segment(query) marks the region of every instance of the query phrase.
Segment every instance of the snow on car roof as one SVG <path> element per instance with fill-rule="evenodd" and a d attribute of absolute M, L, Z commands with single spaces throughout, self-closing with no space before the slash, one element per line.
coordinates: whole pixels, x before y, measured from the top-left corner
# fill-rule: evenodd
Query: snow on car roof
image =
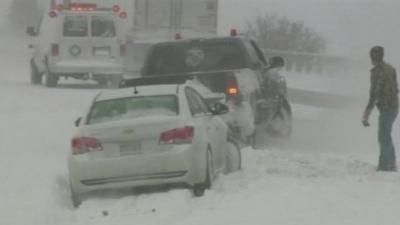
<path fill-rule="evenodd" d="M 120 89 L 110 90 L 104 91 L 99 94 L 96 100 L 97 101 L 101 101 L 114 99 L 130 97 L 139 96 L 145 96 L 166 95 L 176 95 L 177 93 L 177 88 L 180 86 L 175 84 L 173 85 L 160 85 L 142 86 L 136 87 L 136 91 L 139 93 L 135 94 L 135 88 L 133 87 Z"/>

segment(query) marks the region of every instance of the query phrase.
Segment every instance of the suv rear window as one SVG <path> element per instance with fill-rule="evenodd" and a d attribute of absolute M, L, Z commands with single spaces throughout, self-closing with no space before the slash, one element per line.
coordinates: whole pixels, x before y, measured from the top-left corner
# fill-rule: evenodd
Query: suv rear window
<path fill-rule="evenodd" d="M 88 34 L 88 20 L 87 16 L 65 16 L 63 27 L 63 35 L 66 37 L 86 37 Z"/>
<path fill-rule="evenodd" d="M 146 63 L 147 67 L 143 75 L 160 75 L 179 74 L 203 71 L 215 71 L 224 70 L 241 69 L 246 67 L 246 60 L 240 45 L 235 40 L 215 40 L 207 41 L 201 40 L 199 41 L 174 43 L 166 45 L 158 45 L 153 48 Z"/>
<path fill-rule="evenodd" d="M 114 20 L 111 18 L 107 16 L 92 16 L 91 23 L 91 33 L 92 37 L 114 37 L 116 36 L 116 32 Z"/>
<path fill-rule="evenodd" d="M 177 97 L 172 95 L 165 96 L 156 96 L 136 97 L 117 99 L 96 102 L 92 108 L 88 118 L 88 124 L 96 124 L 113 121 L 126 120 L 146 117 L 159 116 L 174 116 L 178 115 L 178 106 Z"/>

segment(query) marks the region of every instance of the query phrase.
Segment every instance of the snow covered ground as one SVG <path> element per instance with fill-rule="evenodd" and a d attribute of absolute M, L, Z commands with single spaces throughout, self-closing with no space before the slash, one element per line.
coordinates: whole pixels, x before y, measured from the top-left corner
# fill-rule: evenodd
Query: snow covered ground
<path fill-rule="evenodd" d="M 243 171 L 227 176 L 221 176 L 204 198 L 193 198 L 188 190 L 182 189 L 134 195 L 128 190 L 97 195 L 85 201 L 79 209 L 74 210 L 69 202 L 67 176 L 67 158 L 70 138 L 74 131 L 73 122 L 98 90 L 90 84 L 63 83 L 59 88 L 53 89 L 29 85 L 28 73 L 29 52 L 26 40 L 2 35 L 0 39 L 0 145 L 0 224 L 9 225 L 31 224 L 44 225 L 91 225 L 124 225 L 133 224 L 156 225 L 174 224 L 178 225 L 199 224 L 222 225 L 265 224 L 288 225 L 356 225 L 397 224 L 400 205 L 400 175 L 396 173 L 378 173 L 374 171 L 377 157 L 376 121 L 370 129 L 362 129 L 359 121 L 363 106 L 357 104 L 352 109 L 321 109 L 298 104 L 294 105 L 294 136 L 290 142 L 269 141 L 264 150 L 243 149 Z M 330 88 L 332 83 L 322 81 L 316 76 L 304 77 L 314 84 L 325 85 Z M 288 76 L 288 81 L 300 89 L 303 85 Z M 400 146 L 398 128 L 394 134 L 397 146 Z"/>

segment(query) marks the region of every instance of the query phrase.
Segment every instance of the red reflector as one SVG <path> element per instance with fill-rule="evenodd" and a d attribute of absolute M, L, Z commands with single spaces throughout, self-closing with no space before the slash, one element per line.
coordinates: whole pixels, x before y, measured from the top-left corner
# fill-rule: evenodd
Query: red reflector
<path fill-rule="evenodd" d="M 127 52 L 127 46 L 125 45 L 121 45 L 120 48 L 120 55 L 121 57 L 125 57 Z"/>
<path fill-rule="evenodd" d="M 178 40 L 182 39 L 182 37 L 181 33 L 176 33 L 174 38 L 176 39 L 174 40 Z"/>
<path fill-rule="evenodd" d="M 159 144 L 165 145 L 168 144 L 187 144 L 191 143 L 194 135 L 194 127 L 190 126 L 187 126 L 182 128 L 178 128 L 164 132 L 160 135 Z"/>
<path fill-rule="evenodd" d="M 120 10 L 121 9 L 119 5 L 114 5 L 112 8 L 113 12 L 118 13 Z"/>
<path fill-rule="evenodd" d="M 58 16 L 57 12 L 55 11 L 50 11 L 49 13 L 49 17 L 52 18 L 54 18 Z"/>
<path fill-rule="evenodd" d="M 127 12 L 124 11 L 120 13 L 119 16 L 121 19 L 127 19 L 128 15 Z"/>
<path fill-rule="evenodd" d="M 102 145 L 101 145 L 100 141 L 95 138 L 82 137 L 80 138 L 74 138 L 71 142 L 72 153 L 75 154 L 80 154 L 97 151 L 102 151 L 103 149 Z"/>
<path fill-rule="evenodd" d="M 62 12 L 64 9 L 64 5 L 62 4 L 58 4 L 60 5 L 56 5 L 58 6 L 56 7 L 59 12 Z"/>
<path fill-rule="evenodd" d="M 235 29 L 231 29 L 230 34 L 231 37 L 236 37 L 238 34 L 237 30 Z"/>
<path fill-rule="evenodd" d="M 57 44 L 52 44 L 51 47 L 52 56 L 58 56 L 59 54 L 59 45 Z"/>

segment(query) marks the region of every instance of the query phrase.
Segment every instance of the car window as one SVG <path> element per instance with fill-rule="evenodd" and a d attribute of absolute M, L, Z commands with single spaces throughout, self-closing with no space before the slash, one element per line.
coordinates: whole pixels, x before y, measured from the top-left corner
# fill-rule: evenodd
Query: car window
<path fill-rule="evenodd" d="M 244 41 L 245 47 L 247 51 L 248 52 L 252 63 L 260 62 L 262 60 L 260 60 L 256 51 L 253 47 L 249 41 Z"/>
<path fill-rule="evenodd" d="M 181 74 L 202 71 L 215 71 L 224 70 L 241 69 L 246 67 L 246 61 L 240 45 L 234 40 L 197 40 L 190 42 L 185 42 L 166 45 L 160 45 L 153 47 L 146 63 L 147 68 L 146 73 L 150 75 L 158 74 L 156 75 Z"/>
<path fill-rule="evenodd" d="M 171 96 L 155 96 L 137 97 L 117 99 L 96 102 L 93 106 L 88 118 L 87 124 L 95 124 L 107 122 L 111 121 L 124 120 L 139 118 L 143 117 L 162 116 L 175 116 L 179 114 L 177 97 L 172 95 Z"/>
<path fill-rule="evenodd" d="M 88 18 L 85 16 L 80 16 L 74 15 L 76 16 L 65 16 L 63 28 L 63 35 L 66 37 L 86 37 L 88 34 Z"/>
<path fill-rule="evenodd" d="M 268 64 L 263 53 L 254 40 L 251 40 L 251 44 L 253 48 L 257 54 L 258 57 L 260 61 L 261 61 L 265 64 L 263 65 L 267 65 Z"/>
<path fill-rule="evenodd" d="M 103 38 L 111 37 L 115 37 L 116 35 L 116 30 L 114 20 L 108 16 L 92 16 L 91 21 L 91 36 L 94 37 L 105 37 Z"/>
<path fill-rule="evenodd" d="M 205 103 L 203 99 L 196 91 L 191 88 L 187 88 L 185 92 L 187 97 L 191 113 L 194 115 L 208 114 L 209 112 L 209 110 L 206 103 Z"/>

